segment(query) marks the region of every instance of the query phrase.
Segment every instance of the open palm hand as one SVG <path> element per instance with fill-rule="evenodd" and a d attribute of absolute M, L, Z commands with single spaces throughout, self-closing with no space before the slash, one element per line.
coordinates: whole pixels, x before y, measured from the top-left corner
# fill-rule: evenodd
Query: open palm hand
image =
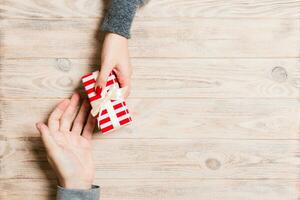
<path fill-rule="evenodd" d="M 90 108 L 88 102 L 85 100 L 78 110 L 78 106 L 80 98 L 78 94 L 74 94 L 70 99 L 66 99 L 59 103 L 50 116 L 48 120 L 48 126 L 41 122 L 36 124 L 40 133 L 47 152 L 47 158 L 57 175 L 60 186 L 67 188 L 80 189 L 89 189 L 91 186 L 94 179 L 95 172 L 92 155 L 91 140 L 96 121 L 89 113 Z"/>

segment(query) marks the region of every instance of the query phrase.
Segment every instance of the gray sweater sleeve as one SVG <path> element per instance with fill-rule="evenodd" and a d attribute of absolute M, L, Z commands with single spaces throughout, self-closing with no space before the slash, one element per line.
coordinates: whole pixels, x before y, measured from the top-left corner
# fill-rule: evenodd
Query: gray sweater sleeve
<path fill-rule="evenodd" d="M 57 187 L 57 195 L 56 200 L 99 200 L 100 196 L 100 187 L 95 185 L 92 185 L 92 188 L 88 190 L 72 189 L 68 189 L 58 186 Z"/>
<path fill-rule="evenodd" d="M 136 11 L 138 7 L 142 5 L 145 1 L 146 0 L 110 0 L 107 12 L 106 13 L 101 27 L 102 31 L 115 33 L 127 38 L 130 38 L 130 30 L 133 19 Z"/>

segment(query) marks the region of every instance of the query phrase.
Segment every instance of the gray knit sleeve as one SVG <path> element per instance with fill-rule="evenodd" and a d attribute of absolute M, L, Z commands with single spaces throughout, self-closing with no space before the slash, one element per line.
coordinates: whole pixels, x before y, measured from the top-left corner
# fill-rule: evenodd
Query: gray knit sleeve
<path fill-rule="evenodd" d="M 100 190 L 99 186 L 93 185 L 92 184 L 92 188 L 88 190 L 74 189 L 68 189 L 58 186 L 57 187 L 57 195 L 56 200 L 99 200 L 100 196 Z"/>
<path fill-rule="evenodd" d="M 136 11 L 138 7 L 142 5 L 145 1 L 146 0 L 110 0 L 109 4 L 108 9 L 104 17 L 104 19 L 102 23 L 101 30 L 105 32 L 110 32 L 115 33 L 127 38 L 130 38 L 130 30 L 133 19 Z"/>

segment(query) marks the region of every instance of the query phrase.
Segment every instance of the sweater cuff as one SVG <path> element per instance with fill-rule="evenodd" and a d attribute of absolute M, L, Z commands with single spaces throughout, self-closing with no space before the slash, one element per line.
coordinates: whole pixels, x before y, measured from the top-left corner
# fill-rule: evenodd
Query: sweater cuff
<path fill-rule="evenodd" d="M 95 185 L 92 185 L 91 189 L 87 190 L 75 189 L 68 189 L 58 186 L 57 187 L 57 195 L 56 200 L 99 200 L 100 194 L 100 187 Z"/>
<path fill-rule="evenodd" d="M 110 32 L 118 34 L 128 39 L 130 38 L 130 30 L 133 19 L 137 9 L 139 5 L 139 1 L 137 0 L 111 0 L 110 3 L 109 7 L 103 20 L 101 29 L 105 32 Z"/>

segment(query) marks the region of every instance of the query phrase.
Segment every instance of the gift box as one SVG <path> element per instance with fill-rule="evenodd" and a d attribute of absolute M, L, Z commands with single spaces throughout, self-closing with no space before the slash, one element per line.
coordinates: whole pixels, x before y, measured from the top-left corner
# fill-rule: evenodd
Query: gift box
<path fill-rule="evenodd" d="M 104 89 L 97 87 L 95 90 L 95 84 L 98 76 L 99 70 L 94 72 L 86 75 L 82 77 L 82 81 L 92 107 L 91 114 L 97 118 L 97 124 L 99 129 L 102 133 L 106 133 L 119 128 L 122 126 L 129 124 L 132 120 L 129 113 L 127 106 L 124 99 L 124 93 L 126 92 L 126 88 L 120 88 L 118 80 L 113 72 L 109 75 L 106 85 Z"/>

